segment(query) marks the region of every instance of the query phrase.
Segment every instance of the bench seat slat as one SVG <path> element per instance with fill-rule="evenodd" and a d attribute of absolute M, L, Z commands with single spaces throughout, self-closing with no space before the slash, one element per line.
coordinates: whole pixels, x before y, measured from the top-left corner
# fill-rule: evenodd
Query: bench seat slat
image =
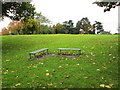
<path fill-rule="evenodd" d="M 48 50 L 48 48 L 44 48 L 42 49 L 31 52 L 30 53 L 30 54 L 34 54 L 42 51 Z"/>
<path fill-rule="evenodd" d="M 79 50 L 81 49 L 75 48 L 58 48 L 58 50 Z"/>

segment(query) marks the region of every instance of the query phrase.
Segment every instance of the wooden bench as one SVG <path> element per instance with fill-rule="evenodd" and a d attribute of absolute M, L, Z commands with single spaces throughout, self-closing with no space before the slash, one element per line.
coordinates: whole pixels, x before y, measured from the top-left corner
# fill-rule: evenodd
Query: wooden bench
<path fill-rule="evenodd" d="M 79 52 L 75 55 L 80 55 L 81 51 L 79 48 L 58 48 L 58 54 L 61 54 L 61 51 L 69 50 L 69 51 L 73 50 L 71 51 L 76 51 Z"/>
<path fill-rule="evenodd" d="M 31 60 L 33 56 L 35 59 L 36 54 L 41 53 L 39 52 L 43 52 L 44 54 L 45 50 L 47 55 L 48 53 L 48 48 L 42 48 L 42 49 L 34 51 L 29 53 L 30 58 Z"/>

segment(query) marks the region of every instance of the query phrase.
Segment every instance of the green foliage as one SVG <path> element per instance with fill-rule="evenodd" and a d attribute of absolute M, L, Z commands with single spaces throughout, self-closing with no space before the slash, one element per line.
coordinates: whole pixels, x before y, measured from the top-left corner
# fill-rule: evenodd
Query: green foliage
<path fill-rule="evenodd" d="M 64 30 L 66 30 L 65 33 L 69 34 L 73 34 L 73 26 L 74 24 L 72 20 L 68 20 L 70 21 L 65 21 L 63 22 Z"/>
<path fill-rule="evenodd" d="M 77 31 L 80 30 L 80 33 L 88 34 L 90 29 L 91 24 L 90 23 L 89 19 L 86 17 L 84 18 L 83 18 L 79 21 L 78 21 L 76 25 Z M 82 30 L 82 31 L 81 32 L 81 30 Z"/>
<path fill-rule="evenodd" d="M 103 31 L 104 31 L 103 26 L 101 22 L 95 21 L 95 24 L 93 24 L 94 29 L 97 30 L 97 34 Z"/>
<path fill-rule="evenodd" d="M 36 20 L 37 20 L 41 23 L 39 24 L 49 24 L 50 22 L 49 18 L 48 20 L 47 17 L 43 16 L 42 13 L 35 13 L 35 16 L 34 16 Z"/>
<path fill-rule="evenodd" d="M 50 26 L 46 25 L 41 25 L 40 28 L 40 34 L 54 34 L 55 33 L 54 29 Z"/>
<path fill-rule="evenodd" d="M 6 3 L 2 3 L 2 16 L 6 16 L 9 17 L 14 20 L 21 20 L 19 19 L 24 18 L 24 20 L 27 20 L 29 18 L 33 18 L 35 13 L 35 7 L 31 4 L 29 3 L 31 2 L 23 2 L 19 3 L 15 2 L 4 2 Z M 12 16 L 9 14 L 14 14 Z"/>
<path fill-rule="evenodd" d="M 92 3 L 95 4 L 96 4 L 100 7 L 105 7 L 104 12 L 112 10 L 111 9 L 111 8 L 115 8 L 116 6 L 120 6 L 120 2 L 118 1 L 115 2 L 114 0 L 111 2 L 109 0 L 107 1 L 101 0 L 103 1 L 97 1 Z"/>
<path fill-rule="evenodd" d="M 65 30 L 66 31 L 63 25 L 59 23 L 57 23 L 57 24 L 53 26 L 53 30 L 54 29 L 56 34 L 61 34 L 59 33 L 64 34 L 65 34 Z"/>
<path fill-rule="evenodd" d="M 24 22 L 23 34 L 32 34 L 40 32 L 39 29 L 40 31 L 40 24 L 37 20 L 30 18 L 28 20 Z"/>
<path fill-rule="evenodd" d="M 119 81 L 118 78 L 118 47 L 120 44 L 118 44 L 118 35 L 67 35 L 63 35 L 57 34 L 59 35 L 25 35 L 7 36 L 3 36 L 2 39 L 2 88 L 33 88 L 46 88 L 44 89 L 53 88 L 108 88 L 108 85 L 107 87 L 108 84 L 110 88 L 118 88 Z M 35 60 L 28 60 L 29 56 L 29 52 L 39 49 L 43 48 L 45 47 L 49 48 L 49 53 L 53 52 L 57 53 L 57 48 L 62 47 L 80 48 L 82 50 L 82 54 L 78 57 L 73 57 L 73 58 L 61 56 L 48 56 L 44 58 L 45 57 Z"/>

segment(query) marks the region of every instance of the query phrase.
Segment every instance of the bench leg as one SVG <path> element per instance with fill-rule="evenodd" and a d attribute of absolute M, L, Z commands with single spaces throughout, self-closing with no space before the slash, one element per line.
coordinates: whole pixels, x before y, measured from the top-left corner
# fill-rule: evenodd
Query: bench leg
<path fill-rule="evenodd" d="M 48 53 L 48 48 L 47 50 L 47 55 Z"/>
<path fill-rule="evenodd" d="M 29 58 L 30 56 L 29 60 L 31 60 L 32 56 L 31 58 L 31 54 L 29 54 Z"/>
<path fill-rule="evenodd" d="M 61 50 L 58 50 L 58 55 L 61 54 Z"/>
<path fill-rule="evenodd" d="M 81 50 L 78 50 L 78 55 L 80 55 Z"/>
<path fill-rule="evenodd" d="M 29 54 L 29 58 L 30 56 L 29 60 L 33 59 L 32 58 L 32 54 Z M 35 54 L 33 54 L 34 59 L 35 58 Z"/>

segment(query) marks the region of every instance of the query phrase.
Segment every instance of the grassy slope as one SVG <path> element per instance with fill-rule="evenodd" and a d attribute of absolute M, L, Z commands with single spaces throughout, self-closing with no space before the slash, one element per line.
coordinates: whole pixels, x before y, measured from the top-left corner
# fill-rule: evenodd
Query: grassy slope
<path fill-rule="evenodd" d="M 2 39 L 3 43 L 2 50 L 2 56 L 3 78 L 3 87 L 12 87 L 10 88 L 19 87 L 44 87 L 48 88 L 52 87 L 53 88 L 57 87 L 64 88 L 89 88 L 94 87 L 98 88 L 100 84 L 106 84 L 104 85 L 113 84 L 113 88 L 118 86 L 118 63 L 117 65 L 118 59 L 118 36 L 116 35 L 61 35 L 57 34 L 59 35 L 34 35 L 28 36 L 30 35 L 20 36 L 3 36 Z M 50 53 L 51 52 L 57 52 L 56 48 L 63 47 L 69 47 L 80 48 L 82 51 L 82 55 L 79 57 L 74 58 L 70 58 L 55 56 L 50 56 L 46 58 L 44 59 L 46 60 L 35 60 L 29 61 L 28 58 L 29 58 L 28 54 L 31 50 L 32 51 L 45 47 L 49 48 Z M 49 73 L 48 77 L 45 73 Z"/>

